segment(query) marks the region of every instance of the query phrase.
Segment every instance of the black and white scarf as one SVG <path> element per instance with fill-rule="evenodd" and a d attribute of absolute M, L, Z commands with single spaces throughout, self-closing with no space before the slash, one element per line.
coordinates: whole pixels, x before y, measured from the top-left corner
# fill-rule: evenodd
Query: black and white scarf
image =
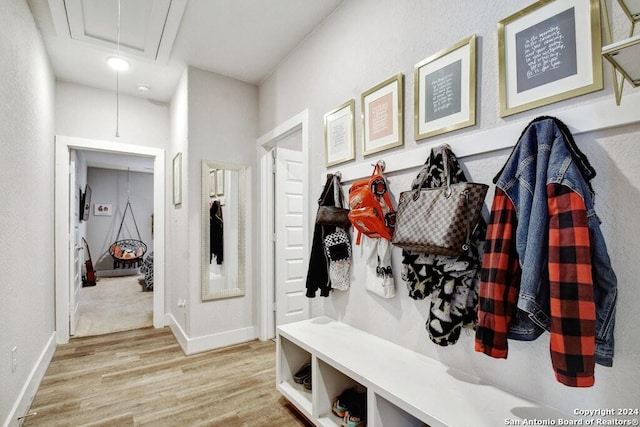
<path fill-rule="evenodd" d="M 486 230 L 486 223 L 482 216 L 472 234 L 470 248 L 465 254 L 456 257 L 428 254 L 403 250 L 402 271 L 402 278 L 407 284 L 410 297 L 417 300 L 429 297 L 429 313 L 426 326 L 430 339 L 441 347 L 456 343 L 463 327 L 473 329 L 477 323 L 478 288 L 483 246 Z M 447 150 L 451 183 L 466 182 L 466 177 L 455 156 L 446 144 L 432 149 L 429 157 L 420 172 L 426 170 L 428 175 L 422 188 L 436 188 L 445 184 L 445 176 L 442 151 Z M 416 178 L 411 186 L 416 190 L 420 183 Z"/>

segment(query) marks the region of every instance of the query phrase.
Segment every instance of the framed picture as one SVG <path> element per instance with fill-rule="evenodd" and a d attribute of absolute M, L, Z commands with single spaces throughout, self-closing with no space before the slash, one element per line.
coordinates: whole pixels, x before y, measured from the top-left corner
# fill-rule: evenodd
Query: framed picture
<path fill-rule="evenodd" d="M 363 131 L 363 155 L 372 154 L 395 147 L 403 145 L 403 74 L 397 74 L 363 93 L 361 97 L 361 112 Z"/>
<path fill-rule="evenodd" d="M 221 169 L 217 169 L 216 172 L 216 195 L 219 196 L 224 196 L 224 190 L 225 178 L 224 180 L 225 174 L 225 170 Z"/>
<path fill-rule="evenodd" d="M 414 120 L 414 138 L 418 140 L 474 125 L 476 121 L 476 35 L 473 35 L 415 65 Z"/>
<path fill-rule="evenodd" d="M 541 0 L 528 7 L 500 21 L 498 25 L 499 57 L 500 113 L 503 117 L 595 91 L 603 88 L 601 45 L 600 12 L 599 0 Z"/>
<path fill-rule="evenodd" d="M 95 203 L 94 206 L 94 216 L 112 216 L 112 205 L 110 204 Z"/>
<path fill-rule="evenodd" d="M 75 220 L 77 217 L 77 222 L 79 223 L 83 221 L 84 209 L 84 195 L 81 187 L 79 185 L 78 187 L 78 208 L 74 214 Z"/>
<path fill-rule="evenodd" d="M 181 204 L 182 194 L 182 153 L 179 152 L 173 159 L 173 175 L 172 179 L 173 201 L 174 206 Z"/>
<path fill-rule="evenodd" d="M 325 114 L 324 119 L 325 151 L 325 163 L 327 167 L 342 163 L 351 160 L 355 159 L 355 129 L 354 122 L 355 100 L 352 99 L 333 110 Z"/>
<path fill-rule="evenodd" d="M 86 221 L 89 219 L 91 202 L 92 192 L 91 187 L 87 184 L 85 188 L 84 194 L 82 200 L 82 205 L 83 207 L 81 220 Z"/>
<path fill-rule="evenodd" d="M 210 171 L 209 182 L 209 196 L 211 197 L 215 197 L 217 188 L 216 183 L 216 170 L 214 169 Z"/>

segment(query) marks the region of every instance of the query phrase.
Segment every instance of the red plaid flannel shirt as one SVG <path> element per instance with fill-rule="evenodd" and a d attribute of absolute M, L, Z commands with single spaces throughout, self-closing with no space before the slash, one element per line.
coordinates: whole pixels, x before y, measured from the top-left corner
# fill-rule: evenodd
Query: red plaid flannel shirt
<path fill-rule="evenodd" d="M 558 184 L 548 184 L 547 189 L 549 221 L 548 265 L 550 292 L 550 345 L 552 364 L 558 381 L 568 386 L 579 387 L 588 387 L 594 384 L 595 350 L 595 309 L 591 268 L 591 247 L 584 200 L 569 188 Z M 515 246 L 517 219 L 514 205 L 501 189 L 497 187 L 487 231 L 485 251 L 482 264 L 478 315 L 479 321 L 476 333 L 475 350 L 496 358 L 507 358 L 507 334 L 511 319 L 515 312 L 518 298 L 521 273 Z"/>

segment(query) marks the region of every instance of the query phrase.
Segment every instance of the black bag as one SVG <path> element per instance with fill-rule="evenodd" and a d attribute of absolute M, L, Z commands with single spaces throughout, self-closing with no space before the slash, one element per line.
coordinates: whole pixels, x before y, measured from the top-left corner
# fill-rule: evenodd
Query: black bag
<path fill-rule="evenodd" d="M 347 229 L 352 225 L 348 217 L 349 209 L 339 207 L 331 206 L 320 206 L 317 213 L 316 224 L 323 225 L 341 227 Z"/>
<path fill-rule="evenodd" d="M 347 229 L 352 225 L 348 217 L 349 209 L 341 207 L 346 204 L 340 181 L 338 176 L 334 175 L 328 188 L 324 188 L 322 197 L 319 201 L 320 206 L 319 206 L 316 218 L 316 222 L 318 225 L 339 227 Z M 330 191 L 333 191 L 336 206 L 324 206 L 323 203 Z"/>

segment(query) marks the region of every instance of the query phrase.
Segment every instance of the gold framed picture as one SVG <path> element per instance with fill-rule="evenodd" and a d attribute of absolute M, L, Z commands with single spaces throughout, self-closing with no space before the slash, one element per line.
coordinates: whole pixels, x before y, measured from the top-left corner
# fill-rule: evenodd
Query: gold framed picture
<path fill-rule="evenodd" d="M 472 35 L 448 48 L 416 64 L 414 74 L 414 138 L 418 140 L 449 132 L 476 124 L 476 35 Z"/>
<path fill-rule="evenodd" d="M 403 74 L 397 74 L 363 93 L 361 97 L 361 112 L 363 132 L 363 143 L 362 150 L 364 156 L 403 145 Z"/>
<path fill-rule="evenodd" d="M 216 172 L 216 196 L 224 196 L 225 180 L 225 170 L 223 169 L 217 169 Z"/>
<path fill-rule="evenodd" d="M 325 114 L 324 119 L 325 155 L 325 163 L 327 167 L 346 162 L 355 158 L 355 128 L 354 124 L 355 104 L 355 100 L 351 99 L 335 109 Z"/>
<path fill-rule="evenodd" d="M 599 0 L 541 0 L 498 22 L 499 59 L 500 116 L 503 117 L 589 93 L 603 88 L 601 45 L 600 12 Z"/>

